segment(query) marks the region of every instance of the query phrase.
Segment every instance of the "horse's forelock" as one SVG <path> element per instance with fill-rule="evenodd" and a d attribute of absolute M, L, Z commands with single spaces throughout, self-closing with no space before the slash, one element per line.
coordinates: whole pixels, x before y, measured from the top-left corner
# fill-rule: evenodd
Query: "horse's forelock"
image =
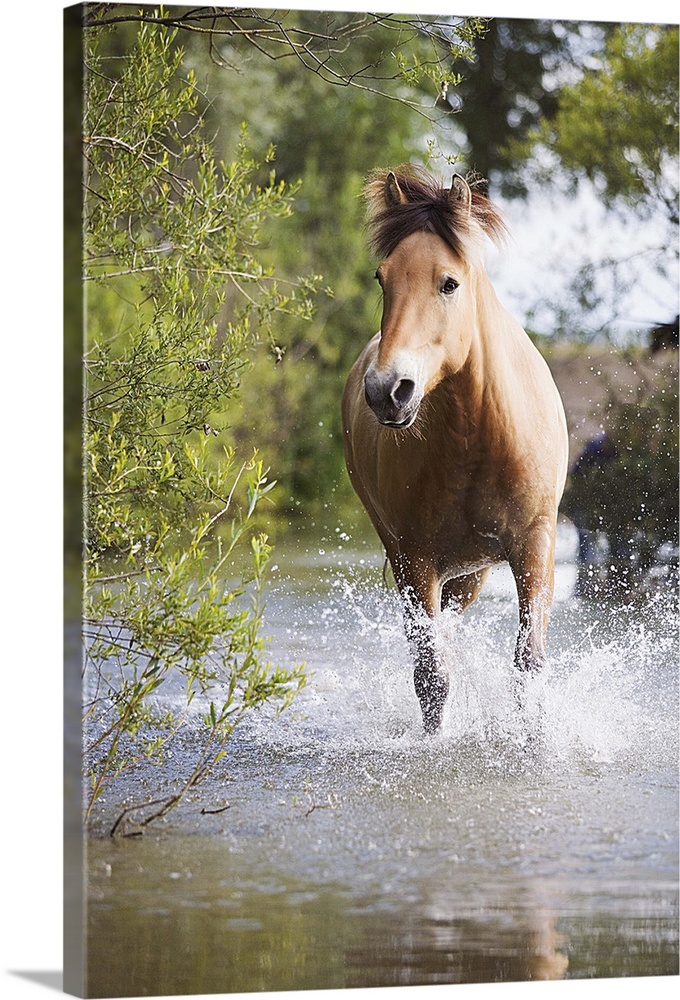
<path fill-rule="evenodd" d="M 431 232 L 441 237 L 460 257 L 471 263 L 480 254 L 483 234 L 499 245 L 507 235 L 506 225 L 500 213 L 487 197 L 478 190 L 480 179 L 476 176 L 471 179 L 471 204 L 451 197 L 450 189 L 442 186 L 435 178 L 423 171 L 410 166 L 399 168 L 394 172 L 398 186 L 406 200 L 400 203 L 388 203 L 384 195 L 389 170 L 378 171 L 369 178 L 364 191 L 367 203 L 367 226 L 371 248 L 376 257 L 387 258 L 402 240 L 416 232 Z"/>

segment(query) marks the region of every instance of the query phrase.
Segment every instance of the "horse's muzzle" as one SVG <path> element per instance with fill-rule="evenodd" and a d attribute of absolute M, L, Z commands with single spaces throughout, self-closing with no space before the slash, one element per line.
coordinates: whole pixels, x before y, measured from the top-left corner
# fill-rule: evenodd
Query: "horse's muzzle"
<path fill-rule="evenodd" d="M 408 377 L 391 376 L 385 377 L 374 369 L 368 369 L 364 379 L 364 390 L 366 402 L 380 422 L 387 426 L 402 428 L 410 426 L 415 419 L 422 396 L 414 380 Z"/>

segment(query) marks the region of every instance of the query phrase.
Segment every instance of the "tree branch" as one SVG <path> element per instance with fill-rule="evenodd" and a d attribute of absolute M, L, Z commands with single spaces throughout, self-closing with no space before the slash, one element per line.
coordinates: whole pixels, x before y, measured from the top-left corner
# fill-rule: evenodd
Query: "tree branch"
<path fill-rule="evenodd" d="M 322 31 L 290 21 L 294 13 L 285 10 L 272 14 L 253 8 L 219 7 L 197 7 L 183 13 L 162 16 L 150 10 L 114 12 L 117 5 L 99 4 L 87 8 L 85 28 L 93 28 L 125 22 L 152 23 L 209 37 L 211 60 L 223 65 L 222 57 L 216 52 L 215 39 L 241 39 L 271 61 L 293 57 L 308 71 L 314 73 L 330 85 L 355 88 L 404 104 L 421 115 L 430 116 L 432 108 L 368 83 L 394 83 L 404 78 L 401 72 L 379 72 L 384 59 L 353 69 L 339 58 L 348 52 L 354 39 L 376 28 L 409 37 L 396 39 L 396 44 L 389 47 L 388 55 L 394 58 L 396 51 L 412 42 L 415 35 L 430 39 L 435 51 L 434 58 L 421 64 L 423 71 L 438 66 L 445 73 L 444 61 L 456 43 L 456 28 L 465 23 L 466 18 L 453 16 L 449 18 L 368 13 L 347 13 L 338 22 L 338 12 L 332 12 L 334 30 Z M 441 60 L 435 52 L 439 46 L 442 51 Z"/>

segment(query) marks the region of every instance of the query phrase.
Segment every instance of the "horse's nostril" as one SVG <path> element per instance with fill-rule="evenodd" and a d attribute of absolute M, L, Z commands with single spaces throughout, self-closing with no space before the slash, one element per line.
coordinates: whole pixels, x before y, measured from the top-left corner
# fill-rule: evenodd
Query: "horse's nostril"
<path fill-rule="evenodd" d="M 413 380 L 405 378 L 400 380 L 391 393 L 392 398 L 399 407 L 403 407 L 407 405 L 414 395 L 416 386 Z"/>

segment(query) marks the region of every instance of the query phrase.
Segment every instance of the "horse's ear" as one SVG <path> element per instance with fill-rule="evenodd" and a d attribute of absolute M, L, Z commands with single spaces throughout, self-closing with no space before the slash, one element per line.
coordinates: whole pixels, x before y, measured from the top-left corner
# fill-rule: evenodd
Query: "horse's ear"
<path fill-rule="evenodd" d="M 393 171 L 389 171 L 385 180 L 384 191 L 384 195 L 385 201 L 388 206 L 392 206 L 402 204 L 406 204 L 408 200 L 406 196 L 399 185 L 396 175 Z"/>
<path fill-rule="evenodd" d="M 469 212 L 471 208 L 472 196 L 470 187 L 466 180 L 461 176 L 457 174 L 453 176 L 450 192 L 450 196 L 451 200 L 459 204 Z"/>

